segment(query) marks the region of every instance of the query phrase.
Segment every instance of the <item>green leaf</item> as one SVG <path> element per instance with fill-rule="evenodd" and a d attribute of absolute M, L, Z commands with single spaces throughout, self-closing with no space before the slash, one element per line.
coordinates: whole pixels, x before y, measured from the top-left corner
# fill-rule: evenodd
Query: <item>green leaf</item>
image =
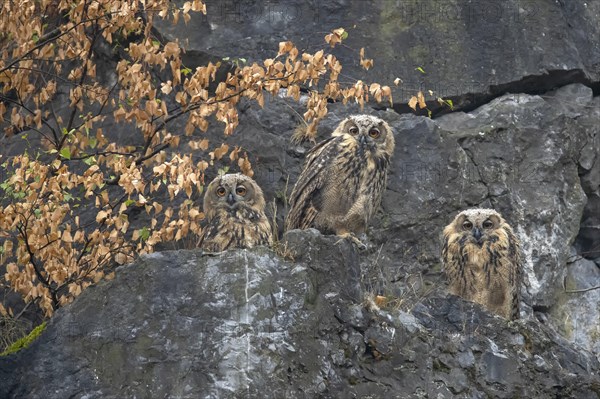
<path fill-rule="evenodd" d="M 160 42 L 157 40 L 153 40 L 152 42 L 153 46 L 158 47 L 160 47 Z"/>
<path fill-rule="evenodd" d="M 343 40 L 347 39 L 349 35 L 347 31 L 344 31 L 344 32 L 341 37 L 342 41 Z"/>
<path fill-rule="evenodd" d="M 130 205 L 135 203 L 137 201 L 130 199 L 128 199 L 124 202 L 126 206 L 130 206 Z"/>
<path fill-rule="evenodd" d="M 140 231 L 140 238 L 142 241 L 146 241 L 150 236 L 150 231 L 147 227 L 143 227 Z"/>
<path fill-rule="evenodd" d="M 224 167 L 219 169 L 218 171 L 218 175 L 221 176 L 227 173 L 229 169 L 229 167 L 228 166 L 224 166 Z"/>
<path fill-rule="evenodd" d="M 92 149 L 96 148 L 97 144 L 97 139 L 95 137 L 91 137 L 89 140 L 89 144 Z"/>
<path fill-rule="evenodd" d="M 69 193 L 64 193 L 64 200 L 68 202 L 69 201 L 73 200 L 74 197 Z"/>
<path fill-rule="evenodd" d="M 84 163 L 89 166 L 95 165 L 97 163 L 96 158 L 92 156 L 92 157 L 87 158 L 83 160 Z"/>
<path fill-rule="evenodd" d="M 192 72 L 193 71 L 189 68 L 182 68 L 181 72 L 186 76 Z"/>
<path fill-rule="evenodd" d="M 61 149 L 60 154 L 63 158 L 71 160 L 71 153 L 69 148 L 68 147 L 64 147 L 66 148 Z"/>
<path fill-rule="evenodd" d="M 39 39 L 39 35 L 36 33 L 35 32 L 32 36 L 32 40 L 34 43 L 38 43 Z"/>
<path fill-rule="evenodd" d="M 419 67 L 415 68 L 415 69 L 424 74 L 426 73 L 422 67 Z"/>

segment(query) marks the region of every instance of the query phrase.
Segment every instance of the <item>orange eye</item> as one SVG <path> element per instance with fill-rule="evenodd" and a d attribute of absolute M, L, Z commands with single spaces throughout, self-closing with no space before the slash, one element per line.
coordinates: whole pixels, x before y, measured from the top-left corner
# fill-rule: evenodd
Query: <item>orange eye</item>
<path fill-rule="evenodd" d="M 374 128 L 369 131 L 369 135 L 371 138 L 378 139 L 376 138 L 380 137 L 381 133 L 379 129 Z"/>
<path fill-rule="evenodd" d="M 224 188 L 225 187 L 219 186 L 216 191 L 216 192 L 219 197 L 223 197 L 226 193 L 226 189 Z"/>
<path fill-rule="evenodd" d="M 354 135 L 358 133 L 359 130 L 358 129 L 356 126 L 352 126 L 351 128 L 350 126 L 349 133 Z"/>
<path fill-rule="evenodd" d="M 245 187 L 243 186 L 237 186 L 236 190 L 236 194 L 241 196 L 245 196 L 247 191 Z"/>
<path fill-rule="evenodd" d="M 462 226 L 463 228 L 463 229 L 467 230 L 471 230 L 473 226 L 473 224 L 471 222 L 467 221 L 465 221 Z"/>

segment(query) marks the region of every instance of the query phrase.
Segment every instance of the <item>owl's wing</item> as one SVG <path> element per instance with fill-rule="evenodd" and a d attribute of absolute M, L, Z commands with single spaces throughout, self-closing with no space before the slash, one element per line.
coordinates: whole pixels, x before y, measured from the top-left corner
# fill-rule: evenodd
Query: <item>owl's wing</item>
<path fill-rule="evenodd" d="M 222 228 L 220 218 L 217 216 L 212 219 L 204 225 L 197 244 L 197 247 L 203 249 L 208 252 L 221 252 L 223 247 L 227 247 L 229 243 L 224 242 L 220 242 L 219 238 L 221 229 Z"/>
<path fill-rule="evenodd" d="M 442 235 L 442 247 L 441 257 L 442 259 L 443 269 L 444 271 L 451 260 L 451 257 L 449 253 L 450 249 L 450 238 L 453 232 L 453 228 L 452 223 L 444 228 Z"/>
<path fill-rule="evenodd" d="M 207 238 L 209 226 L 209 224 L 205 221 L 200 223 L 202 228 L 198 241 L 196 245 L 197 248 L 202 248 Z"/>
<path fill-rule="evenodd" d="M 508 231 L 509 245 L 508 252 L 509 250 L 509 257 L 513 264 L 511 270 L 513 273 L 511 277 L 515 280 L 511 282 L 515 288 L 512 300 L 512 311 L 513 309 L 512 319 L 518 319 L 520 316 L 519 306 L 520 308 L 521 291 L 523 280 L 523 259 L 522 252 L 519 240 L 511 229 Z"/>
<path fill-rule="evenodd" d="M 289 199 L 290 206 L 290 210 L 286 218 L 285 227 L 285 231 L 296 228 L 303 229 L 312 227 L 316 216 L 322 208 L 322 197 L 320 193 L 328 178 L 328 168 L 332 165 L 332 161 L 338 153 L 338 143 L 342 138 L 338 136 L 327 139 L 319 143 L 308 152 L 304 167 L 293 189 Z"/>

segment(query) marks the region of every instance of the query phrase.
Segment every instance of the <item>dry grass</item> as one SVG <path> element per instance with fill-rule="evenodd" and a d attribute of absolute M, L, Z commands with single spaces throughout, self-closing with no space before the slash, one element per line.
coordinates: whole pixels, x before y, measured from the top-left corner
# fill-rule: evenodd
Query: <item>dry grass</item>
<path fill-rule="evenodd" d="M 277 209 L 276 199 L 272 199 L 274 200 L 269 204 L 271 209 L 270 210 L 272 217 L 271 223 L 273 238 L 273 243 L 271 247 L 274 252 L 283 259 L 294 262 L 295 260 L 295 252 L 289 248 L 287 242 L 283 242 L 279 240 L 279 227 L 277 221 Z M 284 193 L 287 193 L 287 188 L 288 180 L 286 180 L 286 185 Z M 284 195 L 284 202 L 285 204 L 287 199 Z"/>
<path fill-rule="evenodd" d="M 29 323 L 25 321 L 6 315 L 0 315 L 0 353 L 4 352 L 7 348 L 15 342 L 27 335 L 29 327 Z"/>

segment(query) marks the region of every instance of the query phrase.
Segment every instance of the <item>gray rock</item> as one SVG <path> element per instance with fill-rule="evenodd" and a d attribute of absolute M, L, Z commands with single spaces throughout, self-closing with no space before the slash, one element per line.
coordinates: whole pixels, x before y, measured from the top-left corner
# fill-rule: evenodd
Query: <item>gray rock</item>
<path fill-rule="evenodd" d="M 474 2 L 467 0 L 427 4 L 416 1 L 401 1 L 394 4 L 379 0 L 353 2 L 343 1 L 318 2 L 290 1 L 224 1 L 208 0 L 207 15 L 194 14 L 188 24 L 156 21 L 157 31 L 170 40 L 178 39 L 186 48 L 189 55 L 186 65 L 193 68 L 208 61 L 227 57 L 245 59 L 249 62 L 276 57 L 279 42 L 292 40 L 300 50 L 313 51 L 326 47 L 324 36 L 332 29 L 343 27 L 350 33 L 343 45 L 332 50 L 344 66 L 343 76 L 353 80 L 374 81 L 392 86 L 396 109 L 407 113 L 406 101 L 419 90 L 433 90 L 435 95 L 453 99 L 458 108 L 472 109 L 505 92 L 544 92 L 555 87 L 577 82 L 590 84 L 600 82 L 600 58 L 599 29 L 600 9 L 599 3 L 587 1 L 549 2 L 543 0 L 492 2 Z M 366 71 L 359 65 L 358 49 L 366 47 L 366 56 L 375 60 L 374 68 Z M 391 84 L 397 76 L 404 82 L 398 88 Z M 428 106 L 435 112 L 441 108 L 434 100 Z M 421 67 L 425 73 L 416 70 Z"/>
<path fill-rule="evenodd" d="M 600 298 L 600 266 L 594 262 L 584 258 L 580 258 L 568 265 L 565 279 L 564 290 L 560 293 L 558 302 L 551 310 L 551 318 L 562 335 L 579 346 L 595 353 L 600 353 L 600 330 L 598 323 L 600 312 L 598 305 Z"/>
<path fill-rule="evenodd" d="M 505 95 L 469 113 L 458 112 L 435 119 L 397 114 L 390 111 L 364 109 L 388 120 L 395 131 L 397 145 L 382 206 L 368 234 L 373 250 L 357 254 L 348 242 L 323 238 L 317 231 L 291 232 L 284 238 L 296 255 L 296 263 L 281 262 L 269 253 L 243 259 L 245 252 L 231 252 L 220 258 L 200 258 L 198 254 L 187 254 L 183 265 L 175 269 L 184 275 L 157 276 L 160 270 L 122 271 L 124 281 L 109 289 L 103 286 L 91 289 L 102 296 L 80 300 L 86 310 L 75 316 L 66 309 L 55 318 L 61 325 L 47 335 L 73 337 L 76 345 L 102 354 L 71 359 L 69 352 L 49 353 L 64 364 L 46 372 L 74 386 L 89 380 L 88 395 L 127 395 L 149 385 L 158 393 L 194 397 L 185 387 L 204 383 L 220 395 L 239 388 L 248 377 L 263 382 L 258 370 L 265 370 L 285 381 L 289 377 L 276 371 L 286 366 L 303 391 L 280 387 L 273 395 L 325 395 L 347 378 L 354 393 L 368 392 L 373 381 L 416 395 L 424 393 L 450 396 L 452 390 L 463 393 L 461 385 L 447 387 L 444 380 L 421 374 L 422 381 L 394 382 L 392 369 L 431 371 L 448 361 L 437 356 L 422 357 L 434 349 L 418 325 L 436 332 L 427 316 L 433 310 L 421 302 L 444 291 L 445 281 L 440 272 L 440 231 L 458 211 L 471 206 L 491 206 L 499 210 L 513 226 L 523 243 L 528 284 L 524 289 L 524 318 L 536 310 L 552 311 L 549 321 L 570 340 L 585 348 L 597 350 L 592 338 L 597 322 L 596 310 L 586 307 L 598 303 L 595 292 L 571 295 L 567 308 L 562 287 L 572 244 L 580 254 L 590 252 L 597 236 L 586 239 L 580 224 L 583 217 L 594 228 L 598 213 L 588 207 L 594 202 L 596 156 L 586 150 L 597 129 L 592 120 L 600 111 L 597 97 L 579 110 L 566 107 L 556 100 L 561 95 L 589 100 L 589 91 L 581 86 L 566 87 L 549 96 Z M 225 140 L 230 144 L 242 143 L 251 156 L 259 184 L 278 207 L 275 218 L 282 227 L 286 195 L 300 174 L 303 156 L 284 150 L 297 123 L 298 106 L 274 97 L 264 110 L 244 102 L 240 118 L 240 131 Z M 384 327 L 374 327 L 375 319 L 361 306 L 365 293 L 396 296 L 398 308 L 415 316 L 419 324 L 407 323 L 406 316 L 381 319 L 395 331 L 393 339 Z M 202 290 L 202 308 L 188 309 L 187 299 L 162 294 L 151 302 L 140 294 L 126 303 L 113 303 L 111 297 L 145 284 L 148 279 L 157 285 L 150 292 Z M 287 280 L 295 282 L 304 302 L 295 302 L 285 314 L 264 306 L 281 295 L 269 291 Z M 340 120 L 360 109 L 333 104 L 317 135 L 319 139 L 325 138 Z M 246 298 L 246 280 L 239 281 L 236 255 L 248 269 L 248 278 L 258 286 L 248 285 L 248 293 L 262 305 L 246 309 L 236 302 Z M 457 307 L 440 316 L 461 332 L 465 302 L 452 301 Z M 201 338 L 213 330 L 226 337 L 217 354 Z M 479 359 L 489 348 L 488 341 L 472 340 L 477 368 L 489 367 Z M 382 367 L 378 360 L 368 369 L 355 362 L 374 352 L 394 366 Z M 170 325 L 189 325 L 194 331 L 180 338 L 164 336 Z M 310 333 L 298 341 L 287 339 L 289 325 Z M 484 313 L 478 311 L 461 343 L 469 341 Z M 154 371 L 181 385 L 154 385 Z M 141 345 L 154 349 L 138 354 L 132 344 L 142 330 Z M 346 362 L 340 358 L 340 349 L 354 362 L 341 373 L 335 366 Z M 98 373 L 115 388 L 96 388 L 94 373 Z M 218 126 L 212 126 L 206 134 L 211 141 L 223 138 Z M 166 318 L 162 309 L 180 305 L 184 310 Z M 43 370 L 52 360 L 31 360 L 35 370 Z M 326 314 L 302 314 L 303 308 L 322 309 Z M 488 395 L 487 390 L 471 388 L 469 396 Z M 218 319 L 224 310 L 237 324 Z M 55 396 L 67 395 L 69 388 L 56 387 Z M 178 368 L 165 367 L 165 363 L 181 358 Z M 249 342 L 255 352 L 239 355 Z M 131 217 L 132 223 L 145 223 L 142 215 Z M 247 373 L 231 376 L 229 370 L 238 368 Z M 574 319 L 570 314 L 586 316 L 577 318 L 577 329 L 570 325 Z M 197 352 L 208 366 L 197 366 Z M 296 360 L 282 364 L 282 353 Z M 512 337 L 504 339 L 515 347 L 521 345 Z M 277 282 L 263 280 L 270 275 L 279 276 Z M 192 347 L 194 355 L 182 353 L 184 347 Z M 318 359 L 318 373 L 308 366 Z M 145 364 L 158 364 L 150 374 Z M 112 308 L 103 313 L 98 302 Z M 141 319 L 125 318 L 128 311 Z M 120 320 L 107 321 L 115 313 Z M 191 370 L 206 370 L 201 376 Z M 97 370 L 89 375 L 80 370 Z M 169 252 L 166 257 L 180 256 Z M 317 320 L 329 320 L 322 325 Z"/>
<path fill-rule="evenodd" d="M 587 87 L 575 83 L 542 96 L 512 94 L 500 97 L 469 113 L 455 112 L 436 119 L 365 109 L 386 119 L 394 129 L 397 144 L 381 209 L 368 234 L 375 250 L 347 259 L 335 258 L 326 264 L 345 262 L 352 279 L 360 273 L 362 287 L 370 292 L 414 299 L 432 291 L 443 290 L 445 281 L 440 273 L 441 230 L 459 210 L 474 206 L 493 207 L 501 212 L 513 227 L 522 241 L 527 276 L 524 291 L 523 315 L 532 314 L 533 310 L 549 309 L 560 300 L 571 246 L 575 245 L 579 254 L 593 253 L 599 235 L 595 233 L 600 212 L 594 211 L 599 204 L 595 179 L 598 127 L 594 120 L 600 115 L 600 104 Z M 276 220 L 281 227 L 285 213 L 285 188 L 290 190 L 302 169 L 303 155 L 285 146 L 298 122 L 296 112 L 302 112 L 298 105 L 273 97 L 264 109 L 248 104 L 240 115 L 241 132 L 228 139 L 230 144 L 241 142 L 250 154 L 255 155 L 256 178 L 269 198 L 274 198 L 278 207 Z M 362 111 L 357 106 L 343 107 L 339 104 L 331 104 L 329 114 L 318 130 L 318 140 L 325 138 L 346 115 Z M 315 241 L 304 253 L 298 254 L 300 260 L 311 261 L 320 249 Z M 360 302 L 360 287 L 356 286 L 345 294 Z M 206 136 L 215 140 L 221 137 L 217 128 L 211 128 Z M 299 244 L 292 234 L 287 239 L 292 247 Z M 270 146 L 264 162 L 262 144 Z M 286 153 L 276 148 L 288 148 Z"/>
<path fill-rule="evenodd" d="M 41 337 L 28 348 L 0 361 L 0 398 L 116 398 L 131 397 L 210 398 L 262 397 L 267 398 L 404 397 L 549 397 L 553 396 L 598 397 L 600 382 L 597 375 L 600 365 L 594 356 L 584 350 L 575 351 L 567 342 L 534 320 L 510 323 L 458 298 L 433 296 L 414 305 L 409 317 L 404 309 L 368 309 L 349 296 L 360 282 L 360 276 L 346 275 L 346 264 L 335 259 L 354 259 L 356 251 L 351 245 L 336 244 L 337 236 L 323 236 L 313 231 L 291 231 L 288 237 L 299 253 L 312 255 L 293 262 L 284 260 L 265 248 L 235 250 L 216 255 L 204 255 L 199 251 L 170 251 L 147 256 L 119 270 L 115 279 L 86 290 L 73 304 L 58 311 Z M 515 333 L 527 337 L 522 343 L 514 340 Z"/>
<path fill-rule="evenodd" d="M 596 287 L 600 287 L 600 269 L 596 263 L 581 257 L 567 266 L 567 275 L 565 279 L 565 289 L 569 291 L 588 290 Z"/>
<path fill-rule="evenodd" d="M 390 122 L 396 133 L 396 148 L 381 209 L 369 231 L 372 250 L 358 254 L 349 244 L 313 231 L 287 233 L 285 240 L 295 252 L 295 261 L 282 260 L 268 251 L 233 251 L 214 258 L 195 252 L 168 252 L 148 257 L 120 271 L 118 279 L 91 289 L 71 306 L 60 311 L 41 340 L 25 353 L 0 360 L 0 397 L 234 397 L 238 396 L 289 397 L 572 397 L 598 397 L 598 364 L 586 350 L 598 352 L 598 290 L 564 293 L 563 282 L 574 289 L 589 289 L 597 274 L 587 261 L 570 264 L 572 248 L 587 260 L 597 259 L 600 246 L 600 54 L 600 2 L 592 1 L 435 2 L 429 6 L 416 1 L 304 2 L 292 1 L 208 1 L 208 17 L 194 15 L 189 26 L 157 23 L 156 35 L 180 39 L 187 50 L 183 64 L 191 68 L 227 57 L 246 58 L 249 62 L 275 56 L 279 41 L 293 40 L 301 50 L 321 49 L 326 31 L 342 26 L 350 33 L 347 42 L 332 51 L 344 63 L 343 78 L 391 83 L 398 75 L 404 82 L 394 89 L 394 110 L 407 113 L 406 101 L 418 90 L 434 90 L 436 95 L 454 99 L 457 112 L 434 119 L 353 105 L 329 104 L 329 113 L 318 129 L 318 139 L 324 139 L 347 114 L 362 112 L 377 114 Z M 522 321 L 508 324 L 455 297 L 443 298 L 445 282 L 440 270 L 440 231 L 459 210 L 475 206 L 493 207 L 503 213 L 523 242 L 527 278 L 523 293 Z M 297 179 L 310 144 L 292 146 L 288 142 L 304 111 L 302 105 L 267 96 L 264 109 L 244 100 L 240 104 L 240 127 L 225 139 L 217 122 L 202 137 L 244 148 L 252 162 L 256 179 L 276 209 L 272 213 L 281 230 L 287 195 Z M 140 145 L 140 137 L 131 134 L 131 127 L 107 119 L 102 129 L 121 145 Z M 98 45 L 99 71 L 104 82 L 113 82 L 114 53 L 111 47 Z M 363 306 L 365 294 L 395 297 L 392 309 L 376 309 Z M 23 141 L 1 137 L 0 153 L 6 157 L 23 152 Z M 359 67 L 357 51 L 363 46 L 376 67 L 368 72 Z M 68 113 L 65 94 L 59 94 L 54 105 L 59 116 Z M 131 214 L 132 227 L 150 224 L 144 214 Z M 207 171 L 209 181 L 219 168 L 232 165 L 224 160 Z M 183 120 L 174 120 L 169 129 L 183 131 Z M 35 134 L 29 137 L 33 149 L 41 145 Z M 427 103 L 435 115 L 442 110 L 436 103 Z M 555 335 L 550 328 L 556 328 L 570 343 Z M 192 156 L 206 160 L 207 154 L 199 151 Z M 155 200 L 169 204 L 166 196 Z"/>

